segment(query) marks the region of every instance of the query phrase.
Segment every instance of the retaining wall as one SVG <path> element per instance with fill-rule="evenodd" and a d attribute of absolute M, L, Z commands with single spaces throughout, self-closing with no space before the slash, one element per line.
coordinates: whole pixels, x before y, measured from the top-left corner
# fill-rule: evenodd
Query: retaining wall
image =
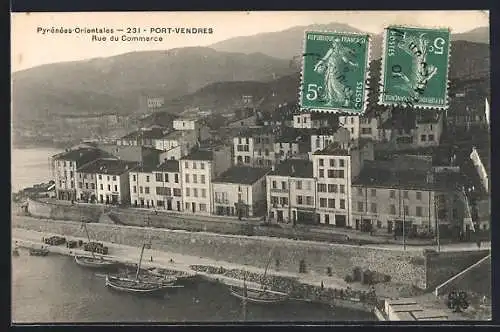
<path fill-rule="evenodd" d="M 82 205 L 78 205 L 78 208 L 70 205 L 62 205 L 39 201 L 31 199 L 28 199 L 28 211 L 31 215 L 49 219 L 81 221 L 83 217 L 85 220 L 98 221 L 104 209 L 102 206 Z"/>
<path fill-rule="evenodd" d="M 442 252 L 438 253 L 434 252 L 429 252 L 426 256 L 426 272 L 427 288 L 429 289 L 434 288 L 469 267 L 481 260 L 483 258 L 490 254 L 490 250 L 470 250 L 472 251 L 449 252 Z"/>
<path fill-rule="evenodd" d="M 333 273 L 336 277 L 343 278 L 357 266 L 390 275 L 394 282 L 413 285 L 422 288 L 426 288 L 425 275 L 425 260 L 421 251 L 393 251 L 377 249 L 372 249 L 362 246 L 351 246 L 279 239 L 273 239 L 257 237 L 238 237 L 209 233 L 176 231 L 161 229 L 150 229 L 103 224 L 91 224 L 88 228 L 91 235 L 100 241 L 110 241 L 121 244 L 136 246 L 140 246 L 145 235 L 151 237 L 153 248 L 170 252 L 208 258 L 240 264 L 245 264 L 263 268 L 271 252 L 273 266 L 278 258 L 280 262 L 280 270 L 298 273 L 300 259 L 304 259 L 309 273 L 326 276 L 327 267 L 331 267 Z M 86 237 L 78 222 L 58 222 L 39 220 L 30 218 L 14 217 L 11 226 L 38 231 L 61 234 L 67 236 Z"/>

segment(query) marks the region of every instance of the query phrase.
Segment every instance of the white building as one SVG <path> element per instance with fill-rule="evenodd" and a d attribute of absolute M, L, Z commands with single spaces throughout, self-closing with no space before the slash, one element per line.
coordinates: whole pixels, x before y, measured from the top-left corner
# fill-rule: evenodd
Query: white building
<path fill-rule="evenodd" d="M 130 172 L 130 201 L 132 206 L 136 207 L 182 211 L 182 184 L 179 169 L 179 161 L 173 160 L 168 160 L 156 167 L 139 167 Z"/>
<path fill-rule="evenodd" d="M 355 140 L 359 139 L 360 135 L 360 117 L 356 115 L 353 115 L 349 116 L 339 116 L 339 125 L 344 128 L 348 130 L 350 135 L 351 140 Z"/>
<path fill-rule="evenodd" d="M 160 138 L 154 140 L 154 147 L 157 149 L 165 152 L 164 158 L 170 160 L 178 160 L 189 153 L 191 149 L 195 146 L 197 141 L 198 141 L 196 131 L 194 130 L 176 130 Z"/>
<path fill-rule="evenodd" d="M 80 168 L 79 168 L 78 172 L 82 174 L 92 174 L 96 177 L 97 197 L 97 202 L 103 204 L 117 204 L 119 205 L 126 204 L 130 201 L 129 180 L 129 172 L 135 167 L 137 167 L 137 163 L 114 159 L 99 159 Z"/>
<path fill-rule="evenodd" d="M 281 130 L 276 129 L 269 127 L 259 127 L 257 128 L 249 128 L 240 132 L 237 136 L 233 138 L 234 154 L 234 164 L 236 165 L 256 167 L 270 167 L 276 163 L 277 159 L 275 154 L 274 145 L 276 138 L 281 135 Z"/>
<path fill-rule="evenodd" d="M 102 151 L 92 148 L 83 147 L 72 150 L 68 150 L 59 154 L 52 156 L 52 165 L 56 188 L 56 197 L 60 200 L 76 200 L 79 195 L 77 197 L 77 176 L 76 178 L 77 169 L 105 155 Z"/>
<path fill-rule="evenodd" d="M 339 144 L 341 147 L 346 148 L 351 145 L 350 133 L 348 129 L 342 127 L 337 129 L 320 129 L 315 131 L 311 136 L 311 152 L 319 151 L 324 149 L 328 146 L 334 143 Z"/>
<path fill-rule="evenodd" d="M 333 225 L 340 227 L 352 227 L 352 211 L 351 207 L 352 191 L 351 187 L 352 179 L 358 176 L 365 160 L 373 160 L 373 144 L 369 141 L 364 141 L 359 144 L 351 148 L 345 149 L 335 143 L 330 145 L 323 150 L 313 153 L 312 159 L 313 163 L 313 176 L 317 181 L 317 199 L 316 210 L 320 224 Z"/>
<path fill-rule="evenodd" d="M 359 138 L 364 139 L 370 139 L 374 141 L 379 141 L 379 132 L 378 128 L 379 122 L 377 118 L 375 117 L 360 117 L 359 122 Z"/>
<path fill-rule="evenodd" d="M 306 160 L 290 159 L 276 166 L 275 170 L 268 174 L 266 178 L 268 215 L 269 220 L 281 223 L 294 223 L 315 224 L 317 220 L 315 213 L 316 199 L 316 181 L 313 177 L 313 162 Z"/>
<path fill-rule="evenodd" d="M 181 118 L 173 121 L 173 126 L 174 130 L 185 131 L 194 131 L 196 136 L 197 140 L 202 141 L 209 139 L 210 135 L 209 128 L 198 120 L 189 118 Z"/>
<path fill-rule="evenodd" d="M 417 145 L 421 147 L 434 146 L 438 146 L 440 141 L 441 135 L 443 131 L 443 117 L 441 113 L 435 112 L 420 112 L 417 116 L 416 123 L 416 127 L 415 132 L 414 141 Z"/>
<path fill-rule="evenodd" d="M 213 199 L 214 213 L 220 215 L 237 216 L 241 218 L 250 217 L 257 215 L 266 213 L 266 174 L 271 170 L 264 168 L 258 168 L 243 166 L 235 166 L 222 173 L 221 175 L 212 181 Z"/>
<path fill-rule="evenodd" d="M 182 158 L 180 162 L 180 171 L 183 191 L 182 194 L 182 199 L 184 206 L 184 211 L 197 214 L 210 214 L 213 212 L 212 197 L 212 179 L 218 176 L 231 166 L 231 155 L 229 147 L 219 146 L 204 150 L 201 149 L 193 151 L 188 155 Z"/>

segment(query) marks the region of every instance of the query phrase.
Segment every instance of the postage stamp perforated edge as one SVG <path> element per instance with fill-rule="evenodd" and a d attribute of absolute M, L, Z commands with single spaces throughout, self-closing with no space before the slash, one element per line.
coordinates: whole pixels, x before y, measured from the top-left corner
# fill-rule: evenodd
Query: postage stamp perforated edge
<path fill-rule="evenodd" d="M 389 25 L 384 30 L 382 44 L 382 48 L 381 71 L 378 89 L 379 93 L 378 104 L 384 106 L 388 106 L 408 108 L 410 107 L 405 103 L 389 102 L 385 102 L 383 98 L 385 87 L 384 83 L 385 81 L 385 71 L 386 53 L 387 35 L 390 28 L 420 29 L 429 30 L 441 30 L 446 31 L 450 34 L 449 41 L 450 41 L 448 49 L 445 90 L 445 104 L 443 105 L 422 104 L 416 103 L 411 107 L 417 109 L 440 110 L 447 110 L 449 107 L 449 92 L 450 84 L 449 75 L 451 59 L 451 51 L 452 47 L 451 38 L 451 29 L 447 27 L 434 26 L 430 27 L 418 26 L 414 25 L 410 26 L 398 25 Z"/>
<path fill-rule="evenodd" d="M 301 59 L 300 83 L 298 89 L 298 99 L 299 111 L 302 112 L 329 113 L 343 115 L 362 115 L 366 112 L 368 100 L 370 77 L 371 45 L 372 38 L 370 34 L 364 33 L 348 32 L 344 32 L 332 30 L 304 30 Z M 361 111 L 353 111 L 349 109 L 337 108 L 339 109 L 325 108 L 306 108 L 302 107 L 303 87 L 304 81 L 305 59 L 307 36 L 308 33 L 319 33 L 336 34 L 348 36 L 360 36 L 367 37 L 367 50 L 365 60 L 364 87 L 363 106 Z"/>

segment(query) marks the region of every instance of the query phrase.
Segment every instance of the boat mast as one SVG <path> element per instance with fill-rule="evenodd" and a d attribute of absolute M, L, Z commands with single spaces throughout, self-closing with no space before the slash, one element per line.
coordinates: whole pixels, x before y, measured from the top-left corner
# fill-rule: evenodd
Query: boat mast
<path fill-rule="evenodd" d="M 83 217 L 81 215 L 81 211 L 80 209 L 80 214 L 81 218 L 82 226 L 84 229 L 86 233 L 88 240 L 89 244 L 91 247 L 91 253 L 93 257 L 94 259 L 95 257 L 94 251 L 94 247 L 95 246 L 91 245 L 91 241 L 88 230 L 86 226 L 86 224 L 83 220 Z"/>
<path fill-rule="evenodd" d="M 266 265 L 264 274 L 261 280 L 261 287 L 263 288 L 264 286 L 264 282 L 267 272 L 268 269 L 272 259 L 272 255 L 274 248 L 274 246 L 270 251 L 269 257 L 268 261 Z"/>
<path fill-rule="evenodd" d="M 246 305 L 247 303 L 247 298 L 248 294 L 247 294 L 246 275 L 246 271 L 244 271 L 243 277 L 244 277 L 243 281 L 244 289 L 242 303 L 243 317 L 243 321 L 246 321 L 247 309 Z"/>
<path fill-rule="evenodd" d="M 146 246 L 146 236 L 144 236 L 143 244 L 142 247 L 139 261 L 136 273 L 136 280 L 138 280 L 140 271 L 140 269 L 143 257 L 144 250 Z M 147 216 L 146 224 L 149 226 L 149 216 Z"/>

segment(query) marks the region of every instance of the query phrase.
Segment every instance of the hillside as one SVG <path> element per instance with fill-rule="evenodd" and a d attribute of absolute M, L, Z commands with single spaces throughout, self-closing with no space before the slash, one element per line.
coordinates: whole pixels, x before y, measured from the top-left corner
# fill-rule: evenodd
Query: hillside
<path fill-rule="evenodd" d="M 251 36 L 237 37 L 213 44 L 211 47 L 220 51 L 232 52 L 236 51 L 249 53 L 256 52 L 279 58 L 287 59 L 291 59 L 301 54 L 303 46 L 304 32 L 308 30 L 313 31 L 320 31 L 324 30 L 335 31 L 364 33 L 361 31 L 346 24 L 329 23 L 331 24 L 314 25 L 295 27 L 280 32 L 263 33 Z M 458 40 L 481 43 L 489 43 L 489 28 L 485 27 L 481 27 L 465 33 L 456 34 L 452 34 L 452 40 Z M 372 55 L 373 59 L 380 58 L 382 53 L 382 34 L 372 35 Z"/>
<path fill-rule="evenodd" d="M 14 120 L 31 119 L 39 117 L 44 118 L 51 114 L 100 113 L 116 112 L 127 115 L 138 110 L 139 104 L 139 95 L 144 94 L 152 96 L 163 96 L 167 100 L 192 93 L 208 84 L 221 81 L 264 81 L 272 79 L 274 75 L 279 76 L 290 74 L 289 61 L 273 58 L 263 54 L 254 53 L 250 54 L 219 52 L 209 48 L 195 47 L 165 51 L 135 52 L 107 58 L 101 58 L 85 61 L 69 62 L 46 65 L 14 73 L 12 77 Z"/>

